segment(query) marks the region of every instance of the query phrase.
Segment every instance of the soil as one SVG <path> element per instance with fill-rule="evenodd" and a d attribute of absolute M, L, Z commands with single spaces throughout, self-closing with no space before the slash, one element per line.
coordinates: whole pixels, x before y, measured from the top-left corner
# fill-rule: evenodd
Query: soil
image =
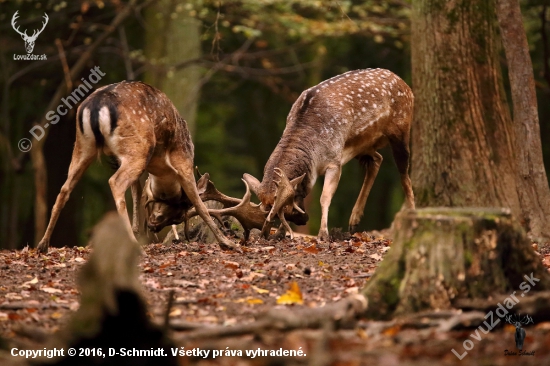
<path fill-rule="evenodd" d="M 184 243 L 147 245 L 140 264 L 142 285 L 151 318 L 160 324 L 166 312 L 168 298 L 173 290 L 174 301 L 169 313 L 170 321 L 207 327 L 214 325 L 240 325 L 253 322 L 256 316 L 271 308 L 320 307 L 359 292 L 372 275 L 391 246 L 391 241 L 378 232 L 355 234 L 348 239 L 327 243 L 305 236 L 277 241 L 255 239 L 240 253 L 221 251 L 216 244 Z M 258 335 L 218 339 L 203 339 L 185 343 L 185 349 L 264 349 L 302 350 L 307 356 L 225 357 L 204 359 L 199 357 L 183 357 L 178 360 L 180 364 L 219 365 L 361 365 L 365 364 L 402 365 L 453 364 L 484 365 L 550 365 L 550 322 L 543 322 L 525 327 L 527 333 L 524 350 L 535 355 L 505 355 L 516 351 L 514 338 L 515 328 L 510 325 L 500 326 L 477 339 L 475 328 L 465 328 L 441 333 L 437 327 L 428 327 L 429 319 L 420 317 L 415 325 L 398 319 L 391 322 L 379 322 L 363 318 L 354 329 L 297 330 L 290 332 L 273 331 Z M 92 250 L 87 248 L 51 248 L 47 255 L 39 254 L 33 249 L 0 252 L 0 349 L 0 361 L 8 360 L 11 347 L 26 348 L 40 348 L 62 328 L 79 305 L 79 293 L 76 287 L 76 273 L 88 258 Z M 550 250 L 546 247 L 537 248 L 545 265 L 550 267 Z M 462 355 L 465 345 L 474 345 L 461 362 L 451 349 Z M 173 330 L 170 335 L 177 342 L 187 333 Z"/>

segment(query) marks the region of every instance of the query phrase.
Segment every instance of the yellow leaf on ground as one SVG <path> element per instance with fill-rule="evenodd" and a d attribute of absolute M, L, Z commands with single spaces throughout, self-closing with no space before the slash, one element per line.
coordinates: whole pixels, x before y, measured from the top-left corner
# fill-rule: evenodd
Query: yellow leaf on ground
<path fill-rule="evenodd" d="M 258 293 L 261 294 L 269 293 L 269 290 L 264 289 L 254 286 L 251 287 Z"/>
<path fill-rule="evenodd" d="M 294 282 L 291 282 L 289 290 L 285 293 L 279 297 L 277 299 L 277 304 L 283 305 L 298 304 L 303 304 L 303 299 L 301 291 L 297 283 L 298 282 L 292 281 Z"/>
<path fill-rule="evenodd" d="M 243 303 L 245 302 L 252 305 L 259 304 L 263 304 L 263 300 L 256 298 L 250 297 L 250 296 L 248 297 L 235 300 L 233 301 L 236 303 Z"/>
<path fill-rule="evenodd" d="M 52 319 L 58 319 L 62 317 L 63 315 L 64 314 L 57 312 L 55 312 L 51 314 L 50 317 Z"/>
<path fill-rule="evenodd" d="M 259 304 L 263 304 L 263 300 L 256 298 L 251 298 L 246 300 L 247 303 L 252 305 Z"/>

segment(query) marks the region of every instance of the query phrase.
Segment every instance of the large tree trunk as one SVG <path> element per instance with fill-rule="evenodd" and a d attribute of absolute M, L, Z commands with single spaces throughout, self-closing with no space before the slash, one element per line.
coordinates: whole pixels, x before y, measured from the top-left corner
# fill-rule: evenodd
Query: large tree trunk
<path fill-rule="evenodd" d="M 497 36 L 495 7 L 492 1 L 466 1 L 427 0 L 413 2 L 412 27 L 412 66 L 415 97 L 415 118 L 412 134 L 412 180 L 418 207 L 437 206 L 465 207 L 470 206 L 495 207 L 509 207 L 514 215 L 523 218 L 523 210 L 518 197 L 514 148 L 515 134 L 503 88 L 502 75 L 498 59 L 500 41 Z"/>
<path fill-rule="evenodd" d="M 518 169 L 518 185 L 517 190 L 521 207 L 521 214 L 520 219 L 534 237 L 550 237 L 550 228 L 547 221 L 550 216 L 550 193 L 545 168 L 543 162 L 535 83 L 529 49 L 521 15 L 520 6 L 518 0 L 497 0 L 497 14 L 505 52 L 508 66 L 508 74 L 510 81 L 513 109 L 515 136 L 515 156 Z"/>
<path fill-rule="evenodd" d="M 190 66 L 176 71 L 169 66 L 199 57 L 201 53 L 200 36 L 200 21 L 188 15 L 189 11 L 177 1 L 171 0 L 160 0 L 154 5 L 146 9 L 146 19 L 149 26 L 146 33 L 145 56 L 158 67 L 146 73 L 145 78 L 146 82 L 162 90 L 171 100 L 187 123 L 191 133 L 194 135 L 197 104 L 200 90 L 200 83 L 201 72 L 199 66 Z"/>
<path fill-rule="evenodd" d="M 519 300 L 530 292 L 550 289 L 550 276 L 534 251 L 523 230 L 506 209 L 426 208 L 415 211 L 407 210 L 399 213 L 395 221 L 396 235 L 389 253 L 363 291 L 369 302 L 367 313 L 372 318 L 383 318 L 431 309 L 438 310 L 453 308 L 454 303 L 468 299 L 483 299 L 501 294 L 514 294 Z"/>

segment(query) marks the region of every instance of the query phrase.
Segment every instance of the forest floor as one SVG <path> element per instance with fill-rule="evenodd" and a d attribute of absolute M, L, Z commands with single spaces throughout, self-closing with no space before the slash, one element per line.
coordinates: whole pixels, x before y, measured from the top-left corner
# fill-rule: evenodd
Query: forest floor
<path fill-rule="evenodd" d="M 355 234 L 347 240 L 325 243 L 308 236 L 279 241 L 255 240 L 240 253 L 221 251 L 216 244 L 185 243 L 168 245 L 154 244 L 146 246 L 140 263 L 141 281 L 151 317 L 160 323 L 166 312 L 169 295 L 173 290 L 174 300 L 169 315 L 171 322 L 208 327 L 214 325 L 241 325 L 254 321 L 255 316 L 274 307 L 298 308 L 303 307 L 317 308 L 359 292 L 372 275 L 391 246 L 391 241 L 375 232 Z M 550 365 L 550 321 L 527 326 L 524 350 L 535 355 L 506 355 L 506 350 L 516 352 L 514 337 L 515 328 L 510 325 L 499 326 L 487 334 L 476 335 L 475 328 L 464 327 L 443 332 L 429 325 L 431 319 L 418 316 L 414 321 L 398 319 L 390 322 L 361 320 L 354 329 L 333 330 L 327 329 L 266 332 L 260 335 L 197 340 L 185 343 L 185 349 L 221 350 L 232 349 L 250 350 L 265 349 L 302 350 L 305 356 L 232 357 L 220 356 L 216 358 L 184 357 L 179 359 L 181 365 L 195 364 L 202 365 L 422 365 L 449 364 L 488 365 Z M 9 360 L 9 348 L 40 348 L 66 324 L 71 315 L 79 306 L 79 293 L 76 287 L 76 272 L 90 256 L 91 248 L 51 248 L 47 255 L 37 254 L 34 249 L 0 252 L 0 350 L 0 360 Z M 465 352 L 463 344 L 469 338 L 473 347 L 460 361 L 451 350 L 455 349 L 459 355 Z M 537 248 L 545 265 L 550 267 L 550 249 Z M 171 334 L 176 343 L 187 333 L 174 330 Z"/>

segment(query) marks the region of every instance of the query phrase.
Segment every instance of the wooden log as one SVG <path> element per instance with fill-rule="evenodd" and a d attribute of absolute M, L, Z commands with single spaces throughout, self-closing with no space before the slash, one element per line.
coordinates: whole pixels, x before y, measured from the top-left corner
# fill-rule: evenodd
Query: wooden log
<path fill-rule="evenodd" d="M 388 254 L 362 292 L 368 298 L 369 306 L 366 315 L 373 318 L 386 318 L 429 309 L 450 309 L 458 299 L 486 298 L 500 294 L 511 294 L 514 290 L 519 300 L 527 285 L 533 291 L 541 291 L 550 289 L 550 276 L 532 247 L 523 230 L 506 209 L 484 208 L 425 208 L 417 210 L 406 210 L 397 214 L 394 224 L 394 241 Z M 535 276 L 534 285 L 526 280 L 525 276 Z"/>

